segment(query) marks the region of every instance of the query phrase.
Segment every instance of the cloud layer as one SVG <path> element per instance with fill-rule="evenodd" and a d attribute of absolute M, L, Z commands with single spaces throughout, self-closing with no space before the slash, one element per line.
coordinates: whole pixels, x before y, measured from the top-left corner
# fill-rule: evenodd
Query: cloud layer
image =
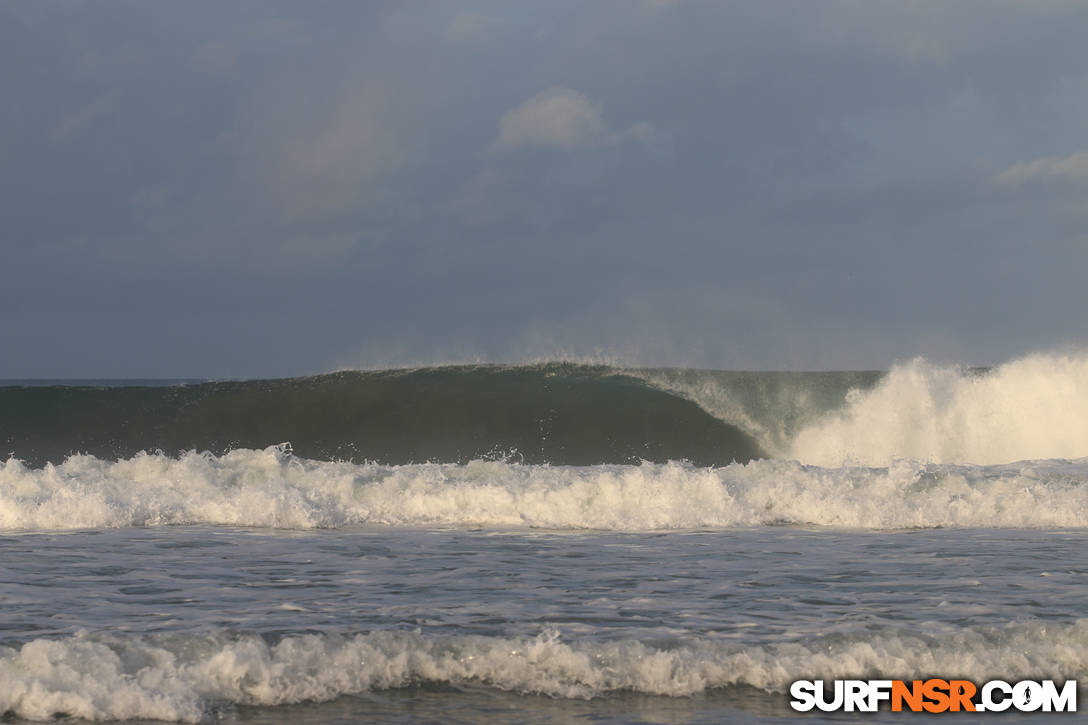
<path fill-rule="evenodd" d="M 0 5 L 0 219 L 2 377 L 101 376 L 261 376 L 312 372 L 340 366 L 601 354 L 624 362 L 755 368 L 882 367 L 917 353 L 986 365 L 1030 349 L 1088 341 L 1082 270 L 1088 266 L 1088 218 L 1084 211 L 1088 99 L 1088 6 L 1064 1 L 873 4 L 863 0 L 812 2 L 603 2 L 329 3 L 313 8 L 278 2 L 145 4 L 109 1 Z"/>
<path fill-rule="evenodd" d="M 1043 180 L 1057 178 L 1062 178 L 1072 180 L 1081 180 L 1088 179 L 1088 152 L 1077 152 L 1064 157 L 1047 157 L 1016 163 L 1003 171 L 995 178 L 999 183 L 1012 186 L 1016 186 L 1034 180 Z"/>
<path fill-rule="evenodd" d="M 567 88 L 554 87 L 541 92 L 504 114 L 500 120 L 500 132 L 494 146 L 499 150 L 509 150 L 521 147 L 572 149 L 618 143 L 628 139 L 648 138 L 653 132 L 653 125 L 647 122 L 640 122 L 623 131 L 610 131 L 605 124 L 600 107 L 592 102 L 583 94 Z"/>

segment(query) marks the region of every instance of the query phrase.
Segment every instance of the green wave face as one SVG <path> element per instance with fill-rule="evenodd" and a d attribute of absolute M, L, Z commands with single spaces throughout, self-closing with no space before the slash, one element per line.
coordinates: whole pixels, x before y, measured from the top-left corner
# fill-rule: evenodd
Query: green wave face
<path fill-rule="evenodd" d="M 10 454 L 32 466 L 60 462 L 71 453 L 88 453 L 100 458 L 126 458 L 144 450 L 172 454 L 194 449 L 219 454 L 238 448 L 258 449 L 288 441 L 296 454 L 305 458 L 396 464 L 420 462 L 461 462 L 484 458 L 505 458 L 516 462 L 573 465 L 682 460 L 705 466 L 742 462 L 765 456 L 755 438 L 737 427 L 715 417 L 677 391 L 658 388 L 635 374 L 607 368 L 555 363 L 529 366 L 463 366 L 371 372 L 342 372 L 303 378 L 165 386 L 0 386 L 0 437 Z"/>
<path fill-rule="evenodd" d="M 763 452 L 770 457 L 792 458 L 791 445 L 796 436 L 804 429 L 818 423 L 828 414 L 842 409 L 851 391 L 858 395 L 871 391 L 886 375 L 880 371 L 773 372 L 703 370 L 678 368 L 661 368 L 629 371 L 657 388 L 668 391 L 695 402 L 714 417 L 736 426 L 755 439 Z"/>

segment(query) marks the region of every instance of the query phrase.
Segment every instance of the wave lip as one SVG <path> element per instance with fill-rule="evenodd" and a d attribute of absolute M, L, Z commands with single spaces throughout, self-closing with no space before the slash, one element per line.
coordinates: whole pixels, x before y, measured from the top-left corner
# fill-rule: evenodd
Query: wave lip
<path fill-rule="evenodd" d="M 736 426 L 714 417 L 690 400 L 652 386 L 634 376 L 608 368 L 556 363 L 526 366 L 485 365 L 360 372 L 342 372 L 303 378 L 228 382 L 175 386 L 0 386 L 0 442 L 32 465 L 61 462 L 74 451 L 106 458 L 128 458 L 143 450 L 205 450 L 220 454 L 239 448 L 262 448 L 290 439 L 298 454 L 313 459 L 400 464 L 431 461 L 464 463 L 474 459 L 510 456 L 527 463 L 585 465 L 686 459 L 702 465 L 722 465 L 764 455 L 756 441 Z"/>
<path fill-rule="evenodd" d="M 909 679 L 938 673 L 973 680 L 1047 678 L 1059 680 L 1080 677 L 1088 670 L 1088 619 L 1066 625 L 1017 624 L 1001 628 L 948 629 L 929 632 L 862 632 L 791 643 L 747 647 L 710 639 L 694 639 L 665 647 L 637 640 L 565 642 L 555 630 L 530 638 L 470 636 L 427 636 L 420 632 L 382 631 L 346 636 L 332 634 L 289 636 L 272 643 L 256 636 L 228 634 L 136 636 L 82 633 L 60 640 L 35 640 L 16 648 L 0 648 L 0 714 L 47 721 L 60 713 L 91 720 L 154 719 L 197 723 L 224 705 L 270 705 L 331 700 L 341 696 L 426 683 L 487 686 L 513 692 L 567 698 L 590 698 L 620 691 L 683 697 L 719 688 L 743 686 L 783 693 L 794 679 L 879 677 Z"/>
<path fill-rule="evenodd" d="M 282 446 L 262 450 L 237 450 L 220 457 L 192 452 L 176 459 L 160 454 L 143 454 L 116 463 L 89 456 L 72 456 L 63 465 L 33 469 L 14 459 L 0 465 L 0 528 L 14 530 L 211 524 L 292 529 L 335 528 L 356 525 L 594 529 L 623 531 L 745 527 L 788 524 L 860 529 L 953 528 L 1088 528 L 1088 459 L 1025 462 L 1000 466 L 947 465 L 900 461 L 888 467 L 821 467 L 768 459 L 710 469 L 679 463 L 579 467 L 513 464 L 495 461 L 391 466 L 314 461 L 295 457 Z"/>

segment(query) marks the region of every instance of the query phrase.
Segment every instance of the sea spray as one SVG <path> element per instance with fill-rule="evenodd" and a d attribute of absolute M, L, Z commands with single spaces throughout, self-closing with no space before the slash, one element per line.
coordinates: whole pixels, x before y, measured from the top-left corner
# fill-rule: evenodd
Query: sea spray
<path fill-rule="evenodd" d="M 933 462 L 990 464 L 1029 459 L 1074 458 L 1088 455 L 1088 354 L 1072 356 L 1034 355 L 983 372 L 934 365 L 919 359 L 894 367 L 873 390 L 851 392 L 843 408 L 801 430 L 789 447 L 790 457 L 825 466 L 846 463 L 886 465 L 897 457 Z"/>

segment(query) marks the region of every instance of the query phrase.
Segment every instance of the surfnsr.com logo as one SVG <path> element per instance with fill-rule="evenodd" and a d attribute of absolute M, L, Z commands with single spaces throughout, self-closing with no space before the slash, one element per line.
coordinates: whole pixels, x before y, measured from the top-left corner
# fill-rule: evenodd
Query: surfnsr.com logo
<path fill-rule="evenodd" d="M 1077 682 L 1069 679 L 1059 687 L 1053 680 L 1008 682 L 994 679 L 979 686 L 967 680 L 932 679 L 924 680 L 836 680 L 827 682 L 820 680 L 799 680 L 792 683 L 790 690 L 792 709 L 804 712 L 816 708 L 822 711 L 875 712 L 886 702 L 893 713 L 902 711 L 935 713 L 954 712 L 1003 712 L 1011 709 L 1022 712 L 1077 712 Z"/>

